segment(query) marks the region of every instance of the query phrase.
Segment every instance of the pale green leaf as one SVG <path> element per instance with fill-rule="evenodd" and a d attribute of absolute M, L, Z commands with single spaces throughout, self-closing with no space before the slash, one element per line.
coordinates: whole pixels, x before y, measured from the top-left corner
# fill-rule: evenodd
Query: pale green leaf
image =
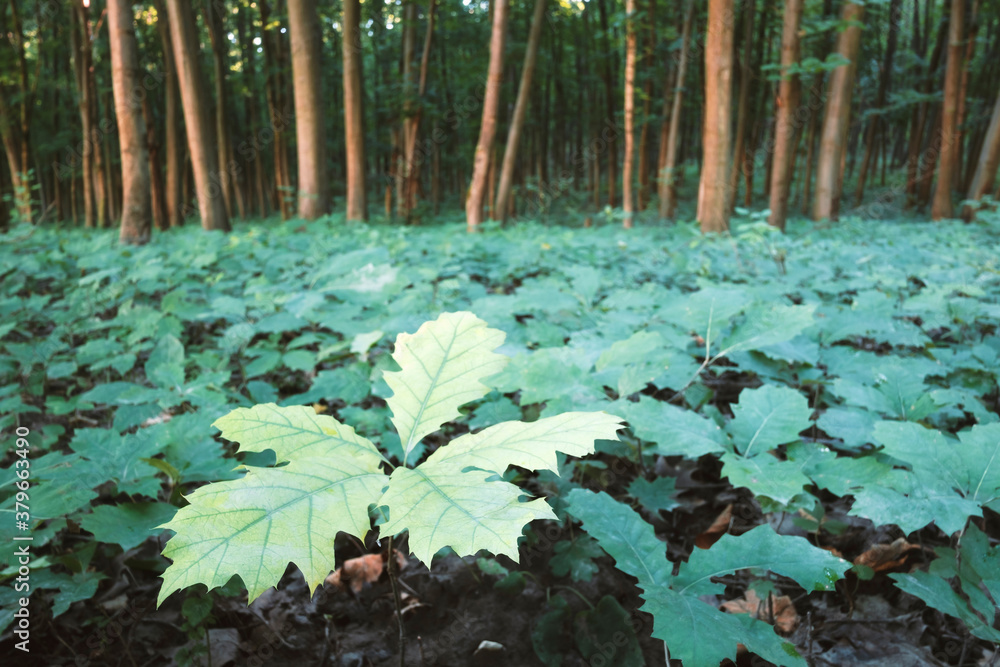
<path fill-rule="evenodd" d="M 741 392 L 738 404 L 733 407 L 734 418 L 726 428 L 733 437 L 736 451 L 747 457 L 760 454 L 781 444 L 792 442 L 798 439 L 798 433 L 809 426 L 811 412 L 806 397 L 791 388 L 766 385 L 756 389 L 745 389 Z"/>
<path fill-rule="evenodd" d="M 384 373 L 385 380 L 394 393 L 386 400 L 393 414 L 392 421 L 403 444 L 405 458 L 423 437 L 437 430 L 443 424 L 459 416 L 458 407 L 484 396 L 491 389 L 480 381 L 499 372 L 506 365 L 507 358 L 492 351 L 503 343 L 505 335 L 502 331 L 488 328 L 484 322 L 468 312 L 442 313 L 437 320 L 424 323 L 415 334 L 399 334 L 392 357 L 402 370 Z"/>
<path fill-rule="evenodd" d="M 174 562 L 164 571 L 159 603 L 175 590 L 201 582 L 211 588 L 224 585 L 236 573 L 248 588 L 250 602 L 279 581 L 290 561 L 300 568 L 311 590 L 318 586 L 335 565 L 334 538 L 339 530 L 363 539 L 371 527 L 367 508 L 379 498 L 388 479 L 379 467 L 383 459 L 373 444 L 330 417 L 318 415 L 309 407 L 280 408 L 270 403 L 248 409 L 240 408 L 214 422 L 226 438 L 240 442 L 240 451 L 274 450 L 281 468 L 248 468 L 244 477 L 199 488 L 186 498 L 191 504 L 179 510 L 172 520 L 160 526 L 177 532 L 162 552 Z"/>

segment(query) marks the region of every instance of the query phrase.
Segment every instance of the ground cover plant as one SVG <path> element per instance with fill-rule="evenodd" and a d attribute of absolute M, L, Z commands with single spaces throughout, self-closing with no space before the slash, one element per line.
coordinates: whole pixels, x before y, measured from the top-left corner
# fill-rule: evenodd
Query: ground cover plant
<path fill-rule="evenodd" d="M 5 659 L 15 659 L 21 608 L 30 610 L 32 648 L 53 664 L 292 664 L 399 664 L 398 607 L 405 632 L 405 664 L 662 664 L 668 659 L 686 664 L 851 664 L 902 654 L 918 664 L 990 664 L 1000 641 L 995 615 L 1000 585 L 1000 418 L 997 382 L 1000 306 L 1000 225 L 988 218 L 972 224 L 843 221 L 833 228 L 794 223 L 784 236 L 743 218 L 729 236 L 703 236 L 691 225 L 621 231 L 611 225 L 581 230 L 527 224 L 465 236 L 454 227 L 344 226 L 340 220 L 250 225 L 227 234 L 175 229 L 147 247 L 119 247 L 111 235 L 22 228 L 4 239 L 0 272 L 0 423 L 5 437 L 0 486 L 2 525 L 0 612 Z M 260 488 L 253 505 L 279 501 L 272 486 L 291 480 L 289 494 L 301 499 L 303 475 L 319 479 L 346 460 L 363 472 L 358 499 L 274 523 L 275 531 L 232 543 L 239 566 L 220 568 L 226 557 L 183 557 L 177 545 L 223 534 L 191 516 L 234 509 L 233 495 L 213 490 Z M 435 464 L 477 486 L 495 488 L 517 520 L 504 519 L 504 540 L 479 543 L 461 522 L 446 539 L 427 538 L 426 522 L 444 511 L 393 491 L 393 481 Z M 487 340 L 441 412 L 428 416 L 405 403 L 435 394 L 411 374 L 429 360 L 426 333 L 464 321 Z M 490 434 L 521 429 L 516 423 L 581 425 L 572 446 L 548 448 L 542 463 L 506 448 L 465 461 Z M 317 427 L 311 440 L 271 436 L 278 417 Z M 26 565 L 13 537 L 32 536 Z"/>

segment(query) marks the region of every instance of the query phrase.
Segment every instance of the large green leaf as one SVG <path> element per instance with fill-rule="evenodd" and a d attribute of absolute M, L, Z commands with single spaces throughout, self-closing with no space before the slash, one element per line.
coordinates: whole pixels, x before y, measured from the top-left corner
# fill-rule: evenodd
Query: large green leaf
<path fill-rule="evenodd" d="M 414 555 L 429 566 L 433 555 L 447 545 L 461 555 L 473 555 L 482 548 L 517 560 L 517 541 L 525 525 L 535 518 L 557 518 L 543 499 L 519 503 L 522 493 L 519 488 L 498 478 L 511 464 L 530 469 L 558 471 L 556 451 L 578 456 L 593 453 L 595 439 L 613 439 L 620 425 L 620 418 L 602 413 L 568 413 L 531 422 L 505 422 L 462 437 L 436 451 L 416 469 L 398 468 L 391 475 L 387 490 L 378 505 L 389 507 L 389 520 L 379 528 L 382 535 L 393 535 L 405 529 L 409 531 L 409 546 Z"/>
<path fill-rule="evenodd" d="M 212 588 L 223 585 L 236 573 L 244 580 L 251 602 L 279 580 L 290 562 L 297 564 L 311 590 L 320 584 L 335 564 L 334 539 L 339 530 L 363 539 L 371 527 L 367 508 L 379 498 L 388 479 L 379 466 L 384 460 L 374 445 L 349 427 L 303 406 L 279 408 L 272 403 L 249 408 L 240 408 L 214 422 L 226 438 L 240 443 L 239 451 L 256 452 L 273 449 L 281 468 L 248 468 L 243 478 L 200 487 L 186 498 L 191 504 L 179 510 L 172 520 L 160 526 L 177 532 L 162 552 L 174 561 L 164 573 L 159 603 L 174 590 L 201 582 Z"/>
<path fill-rule="evenodd" d="M 503 343 L 505 335 L 502 331 L 488 328 L 484 322 L 468 312 L 442 313 L 436 320 L 424 323 L 414 334 L 399 334 L 392 356 L 402 370 L 384 373 L 385 380 L 394 393 L 386 400 L 393 414 L 392 421 L 403 445 L 405 459 L 424 436 L 437 430 L 443 424 L 459 416 L 458 408 L 462 405 L 485 396 L 491 388 L 479 381 L 502 370 L 508 358 L 492 352 Z"/>
<path fill-rule="evenodd" d="M 806 663 L 791 643 L 781 640 L 767 624 L 744 617 L 729 616 L 700 600 L 699 595 L 721 592 L 724 586 L 710 579 L 748 568 L 768 569 L 789 576 L 807 589 L 828 590 L 848 566 L 846 562 L 809 544 L 805 539 L 778 535 L 769 527 L 762 526 L 738 537 L 726 535 L 709 550 L 696 550 L 689 562 L 682 565 L 677 576 L 671 576 L 672 564 L 666 559 L 664 545 L 656 537 L 652 527 L 630 508 L 616 501 L 606 493 L 575 489 L 568 494 L 569 512 L 582 521 L 583 527 L 615 561 L 618 569 L 637 578 L 646 604 L 641 608 L 654 616 L 653 636 L 666 642 L 671 656 L 689 665 L 716 665 L 724 659 L 734 657 L 738 642 L 776 664 L 804 667 Z"/>
<path fill-rule="evenodd" d="M 746 457 L 759 455 L 779 445 L 797 440 L 799 432 L 808 427 L 811 413 L 807 399 L 800 393 L 790 388 L 767 385 L 756 389 L 746 389 L 741 392 L 738 404 L 733 407 L 734 418 L 726 428 L 733 437 L 736 451 Z"/>

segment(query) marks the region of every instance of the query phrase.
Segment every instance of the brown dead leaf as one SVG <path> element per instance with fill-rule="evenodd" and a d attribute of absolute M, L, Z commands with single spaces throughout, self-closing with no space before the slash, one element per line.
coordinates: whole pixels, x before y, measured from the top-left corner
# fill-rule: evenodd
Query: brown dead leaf
<path fill-rule="evenodd" d="M 729 504 L 719 515 L 708 529 L 696 537 L 695 543 L 697 547 L 704 549 L 708 549 L 724 535 L 729 529 L 732 518 L 733 505 Z"/>
<path fill-rule="evenodd" d="M 317 414 L 323 414 L 327 412 L 329 406 L 319 403 L 315 403 L 312 407 Z"/>
<path fill-rule="evenodd" d="M 359 594 L 365 585 L 376 582 L 382 574 L 387 558 L 387 554 L 377 553 L 350 559 L 344 562 L 342 566 L 330 574 L 325 581 L 339 590 L 344 591 L 349 587 L 355 594 Z M 397 571 L 401 571 L 407 567 L 408 562 L 404 554 L 394 549 L 397 566 Z"/>
<path fill-rule="evenodd" d="M 343 565 L 328 576 L 326 582 L 344 592 L 348 586 L 356 594 L 360 593 L 365 584 L 377 582 L 383 570 L 383 560 L 381 554 L 370 554 L 347 560 Z"/>
<path fill-rule="evenodd" d="M 755 591 L 748 589 L 742 598 L 726 602 L 721 605 L 722 610 L 735 614 L 748 613 L 754 618 L 771 623 L 771 608 L 773 604 L 773 624 L 779 632 L 786 635 L 793 633 L 800 623 L 800 618 L 789 596 L 772 596 L 771 601 L 761 600 Z"/>
<path fill-rule="evenodd" d="M 867 566 L 877 573 L 900 567 L 905 561 L 909 552 L 922 549 L 920 546 L 908 542 L 901 536 L 891 543 L 875 545 L 854 559 L 854 564 Z"/>

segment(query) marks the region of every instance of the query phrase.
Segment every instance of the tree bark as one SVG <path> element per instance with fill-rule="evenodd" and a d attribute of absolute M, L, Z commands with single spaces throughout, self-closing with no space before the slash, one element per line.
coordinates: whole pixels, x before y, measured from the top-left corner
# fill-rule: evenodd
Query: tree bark
<path fill-rule="evenodd" d="M 496 201 L 500 217 L 506 221 L 508 213 L 508 205 L 522 128 L 529 103 L 532 78 L 537 61 L 538 46 L 544 19 L 546 0 L 535 0 L 534 8 L 517 97 L 512 118 L 510 123 L 497 191 Z"/>
<path fill-rule="evenodd" d="M 931 218 L 936 221 L 953 217 L 952 188 L 958 167 L 955 145 L 959 138 L 958 131 L 958 116 L 959 96 L 962 73 L 964 26 L 964 0 L 951 0 L 951 13 L 949 29 L 949 39 L 941 123 L 941 148 L 937 183 L 931 209 Z"/>
<path fill-rule="evenodd" d="M 483 208 L 486 191 L 486 183 L 496 130 L 500 94 L 503 78 L 503 61 L 507 19 L 509 11 L 509 0 L 493 0 L 493 17 L 489 65 L 480 132 L 474 157 L 473 172 L 466 203 L 467 231 L 476 232 L 483 219 Z"/>
<path fill-rule="evenodd" d="M 785 0 L 781 49 L 781 78 L 777 103 L 777 116 L 775 124 L 775 139 L 771 179 L 769 224 L 785 231 L 791 179 L 791 169 L 800 119 L 798 112 L 800 97 L 800 83 L 797 75 L 788 72 L 799 61 L 800 52 L 799 29 L 803 12 L 804 0 Z"/>
<path fill-rule="evenodd" d="M 203 229 L 229 231 L 230 227 L 219 184 L 219 169 L 214 132 L 208 117 L 203 78 L 199 65 L 199 53 L 195 22 L 190 0 L 169 0 L 167 4 L 170 20 L 174 57 L 177 64 L 179 83 L 199 209 Z"/>
<path fill-rule="evenodd" d="M 420 168 L 426 156 L 422 153 L 418 158 L 416 149 L 418 141 L 428 74 L 430 53 L 434 31 L 436 8 L 436 0 L 431 0 L 421 59 L 416 99 L 405 121 L 408 126 L 406 132 L 406 144 L 404 148 L 405 180 L 405 199 L 404 203 L 406 219 L 412 221 L 412 212 L 416 205 L 420 176 Z"/>
<path fill-rule="evenodd" d="M 730 158 L 732 76 L 733 64 L 733 0 L 709 0 L 704 62 L 705 74 L 705 101 L 702 144 L 703 160 L 699 190 L 697 216 L 703 232 L 723 232 L 729 229 L 729 203 L 730 199 L 728 166 Z"/>
<path fill-rule="evenodd" d="M 182 170 L 184 162 L 183 149 L 184 138 L 176 68 L 172 48 L 171 32 L 168 14 L 162 0 L 156 0 L 157 28 L 162 45 L 164 64 L 165 125 L 165 204 L 170 227 L 181 227 L 184 221 L 183 178 Z"/>
<path fill-rule="evenodd" d="M 610 44 L 610 31 L 605 0 L 597 0 L 601 29 L 603 37 L 603 77 L 606 105 L 606 122 L 611 126 L 612 130 L 607 142 L 608 206 L 614 208 L 617 200 L 616 192 L 617 176 L 617 140 L 618 130 L 615 121 L 614 94 L 614 80 L 612 64 L 612 50 Z"/>
<path fill-rule="evenodd" d="M 364 140 L 362 78 L 362 57 L 360 23 L 360 0 L 343 0 L 343 21 L 344 29 L 343 48 L 343 80 L 347 183 L 347 206 L 346 217 L 348 221 L 362 221 L 368 219 L 366 195 L 365 152 Z"/>
<path fill-rule="evenodd" d="M 828 89 L 828 98 L 821 135 L 821 146 L 816 178 L 816 189 L 813 210 L 813 220 L 831 219 L 836 220 L 839 216 L 839 202 L 841 194 L 841 168 L 848 137 L 848 123 L 861 35 L 860 22 L 863 18 L 864 7 L 847 0 L 842 10 L 842 22 L 852 22 L 838 35 L 837 54 L 850 62 L 835 69 L 831 74 Z"/>
<path fill-rule="evenodd" d="M 896 27 L 900 22 L 901 0 L 891 0 L 889 10 L 887 44 L 880 75 L 879 85 L 876 96 L 875 108 L 878 112 L 884 109 L 890 85 L 894 56 L 897 45 L 898 31 Z M 855 206 L 859 206 L 862 200 L 868 173 L 875 156 L 875 135 L 885 132 L 885 125 L 882 114 L 874 116 L 867 129 L 865 140 L 864 156 L 861 163 L 855 194 Z"/>
<path fill-rule="evenodd" d="M 966 199 L 978 201 L 984 196 L 991 192 L 1000 164 L 1000 93 L 998 93 L 987 132 L 982 144 L 978 163 L 972 179 Z M 963 218 L 967 221 L 971 221 L 975 216 L 975 208 L 966 205 L 963 210 Z"/>
<path fill-rule="evenodd" d="M 637 207 L 639 211 L 644 211 L 648 205 L 649 197 L 648 193 L 652 182 L 649 166 L 651 152 L 650 125 L 650 116 L 653 91 L 653 78 L 652 74 L 655 69 L 653 57 L 655 44 L 655 27 L 654 23 L 655 7 L 655 0 L 649 0 L 646 21 L 648 25 L 644 31 L 643 68 L 646 73 L 646 79 L 644 87 L 642 114 L 642 121 L 639 144 Z"/>
<path fill-rule="evenodd" d="M 152 215 L 146 129 L 142 113 L 142 100 L 145 96 L 140 87 L 138 49 L 135 36 L 131 0 L 108 0 L 107 11 L 113 89 L 121 156 L 123 199 L 119 238 L 120 243 L 140 245 L 149 241 Z"/>
<path fill-rule="evenodd" d="M 634 208 L 633 193 L 633 176 L 635 140 L 634 131 L 634 100 L 636 56 L 635 0 L 626 0 L 626 53 L 624 95 L 624 121 L 625 129 L 624 162 L 622 174 L 623 182 L 623 227 L 629 230 L 633 225 L 633 212 Z"/>
<path fill-rule="evenodd" d="M 676 204 L 675 177 L 674 171 L 677 160 L 678 147 L 684 86 L 687 64 L 694 5 L 693 0 L 688 0 L 684 16 L 681 39 L 682 44 L 674 80 L 674 91 L 666 147 L 666 152 L 658 189 L 659 205 L 659 218 L 669 219 L 674 216 Z"/>
<path fill-rule="evenodd" d="M 749 102 L 751 83 L 751 62 L 750 58 L 753 47 L 753 35 L 755 0 L 750 0 L 747 4 L 742 16 L 744 32 L 741 58 L 739 95 L 737 107 L 736 128 L 736 136 L 734 144 L 732 164 L 729 177 L 730 181 L 729 188 L 731 194 L 730 211 L 734 210 L 739 178 L 744 163 L 748 116 L 747 110 Z M 749 195 L 750 189 L 748 184 L 747 190 Z M 763 48 L 762 44 L 757 48 Z"/>
<path fill-rule="evenodd" d="M 324 117 L 320 74 L 321 62 L 319 24 L 315 0 L 288 0 L 288 20 L 290 33 L 298 165 L 298 215 L 308 221 L 330 212 L 326 171 Z"/>
<path fill-rule="evenodd" d="M 224 15 L 226 11 L 225 4 L 214 0 L 204 0 L 204 18 L 210 37 L 214 77 L 215 115 L 215 133 L 217 144 L 219 170 L 219 178 L 227 214 L 231 218 L 234 214 L 234 202 L 239 198 L 236 192 L 235 172 L 231 149 L 230 130 L 233 121 L 226 90 L 226 77 L 229 70 L 228 63 L 229 43 L 225 36 Z"/>

